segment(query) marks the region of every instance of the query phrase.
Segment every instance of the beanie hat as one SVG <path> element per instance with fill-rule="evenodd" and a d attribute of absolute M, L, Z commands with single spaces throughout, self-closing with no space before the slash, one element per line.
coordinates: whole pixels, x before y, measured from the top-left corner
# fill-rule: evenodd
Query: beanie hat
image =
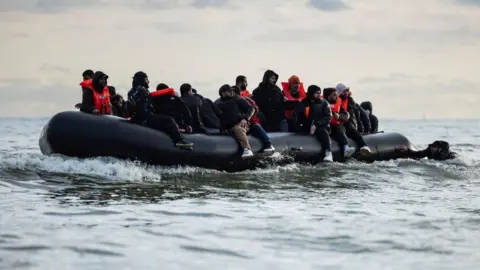
<path fill-rule="evenodd" d="M 323 91 L 323 98 L 326 99 L 327 99 L 330 94 L 337 91 L 336 90 L 335 88 L 324 88 Z"/>
<path fill-rule="evenodd" d="M 289 85 L 297 83 L 300 83 L 300 80 L 298 76 L 294 75 L 292 76 L 288 79 L 288 83 Z"/>
<path fill-rule="evenodd" d="M 311 99 L 316 92 L 321 91 L 321 88 L 319 86 L 315 85 L 310 85 L 307 90 L 307 97 Z"/>
<path fill-rule="evenodd" d="M 342 83 L 339 83 L 338 85 L 337 83 L 336 90 L 338 94 L 338 95 L 342 95 L 345 91 L 349 90 L 349 87 L 348 87 Z"/>

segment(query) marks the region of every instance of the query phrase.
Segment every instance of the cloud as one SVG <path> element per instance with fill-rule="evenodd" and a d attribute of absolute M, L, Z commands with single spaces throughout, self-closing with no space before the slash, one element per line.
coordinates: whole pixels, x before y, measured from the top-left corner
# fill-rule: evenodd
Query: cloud
<path fill-rule="evenodd" d="M 71 0 L 67 1 L 59 0 L 38 0 L 34 1 L 30 0 L 25 0 L 21 1 L 2 1 L 0 4 L 0 12 L 18 11 L 38 13 L 55 13 L 68 11 L 77 8 L 98 5 L 102 4 L 102 0 Z"/>
<path fill-rule="evenodd" d="M 318 10 L 325 11 L 336 11 L 345 10 L 349 8 L 342 0 L 308 0 L 308 5 Z"/>
<path fill-rule="evenodd" d="M 462 4 L 469 5 L 480 6 L 480 1 L 478 0 L 455 0 L 455 2 Z"/>

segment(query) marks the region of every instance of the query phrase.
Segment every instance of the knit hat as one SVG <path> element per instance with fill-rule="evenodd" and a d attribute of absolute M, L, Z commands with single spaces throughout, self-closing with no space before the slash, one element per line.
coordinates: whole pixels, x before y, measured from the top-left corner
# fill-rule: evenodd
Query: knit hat
<path fill-rule="evenodd" d="M 337 83 L 336 90 L 339 96 L 343 94 L 345 91 L 349 90 L 350 87 L 348 87 L 342 83 L 339 83 L 338 85 Z"/>
<path fill-rule="evenodd" d="M 327 99 L 330 94 L 336 91 L 338 91 L 334 88 L 324 88 L 323 91 L 323 98 L 326 99 Z"/>
<path fill-rule="evenodd" d="M 300 80 L 298 76 L 294 75 L 292 76 L 288 79 L 288 83 L 289 85 L 297 83 L 299 84 L 300 82 Z"/>
<path fill-rule="evenodd" d="M 321 91 L 321 88 L 319 86 L 315 85 L 310 85 L 307 90 L 307 97 L 311 99 L 316 92 Z"/>

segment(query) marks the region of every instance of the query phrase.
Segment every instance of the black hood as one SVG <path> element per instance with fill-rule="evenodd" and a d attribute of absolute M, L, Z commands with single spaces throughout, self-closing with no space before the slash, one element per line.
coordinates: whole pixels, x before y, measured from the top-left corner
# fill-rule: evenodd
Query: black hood
<path fill-rule="evenodd" d="M 317 91 L 321 91 L 321 88 L 319 86 L 315 85 L 310 85 L 307 90 L 307 97 L 311 99 L 313 99 L 313 96 Z"/>
<path fill-rule="evenodd" d="M 271 76 L 275 76 L 277 81 L 278 81 L 279 75 L 272 70 L 269 70 L 265 71 L 265 72 L 263 76 L 262 83 L 267 84 L 268 84 L 268 80 Z"/>
<path fill-rule="evenodd" d="M 372 114 L 373 114 L 373 110 L 372 103 L 370 101 L 366 101 L 364 102 L 363 102 L 359 105 L 365 110 L 371 111 L 369 112 Z"/>
<path fill-rule="evenodd" d="M 145 78 L 149 76 L 144 72 L 140 71 L 136 73 L 135 73 L 133 77 L 132 86 L 132 87 L 141 86 L 142 86 L 148 89 L 149 87 L 149 85 L 145 82 Z"/>
<path fill-rule="evenodd" d="M 101 71 L 96 71 L 98 72 L 95 72 L 92 78 L 92 84 L 95 90 L 99 92 L 102 92 L 104 87 L 106 86 L 106 80 L 107 78 L 108 80 L 108 75 L 107 75 Z M 102 84 L 100 84 L 99 80 L 101 79 L 104 78 L 105 80 L 105 82 Z"/>

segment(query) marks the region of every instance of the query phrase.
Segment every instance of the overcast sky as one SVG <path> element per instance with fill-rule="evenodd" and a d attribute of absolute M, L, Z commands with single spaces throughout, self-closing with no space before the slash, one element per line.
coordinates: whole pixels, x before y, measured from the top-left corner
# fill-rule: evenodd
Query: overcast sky
<path fill-rule="evenodd" d="M 143 70 L 149 75 L 152 89 L 161 81 L 178 90 L 181 83 L 190 82 L 201 94 L 216 99 L 219 86 L 225 83 L 233 84 L 236 76 L 242 74 L 248 77 L 250 91 L 256 87 L 266 69 L 272 69 L 280 75 L 280 82 L 295 74 L 307 85 L 316 84 L 323 88 L 342 82 L 350 87 L 357 102 L 368 100 L 373 101 L 375 113 L 381 118 L 478 118 L 480 95 L 480 0 L 309 0 L 103 0 L 16 0 L 0 2 L 0 116 L 49 116 L 59 111 L 72 110 L 75 103 L 81 102 L 81 73 L 88 68 L 105 72 L 110 76 L 109 82 L 122 94 L 126 94 L 131 84 L 131 78 L 136 71 Z"/>

